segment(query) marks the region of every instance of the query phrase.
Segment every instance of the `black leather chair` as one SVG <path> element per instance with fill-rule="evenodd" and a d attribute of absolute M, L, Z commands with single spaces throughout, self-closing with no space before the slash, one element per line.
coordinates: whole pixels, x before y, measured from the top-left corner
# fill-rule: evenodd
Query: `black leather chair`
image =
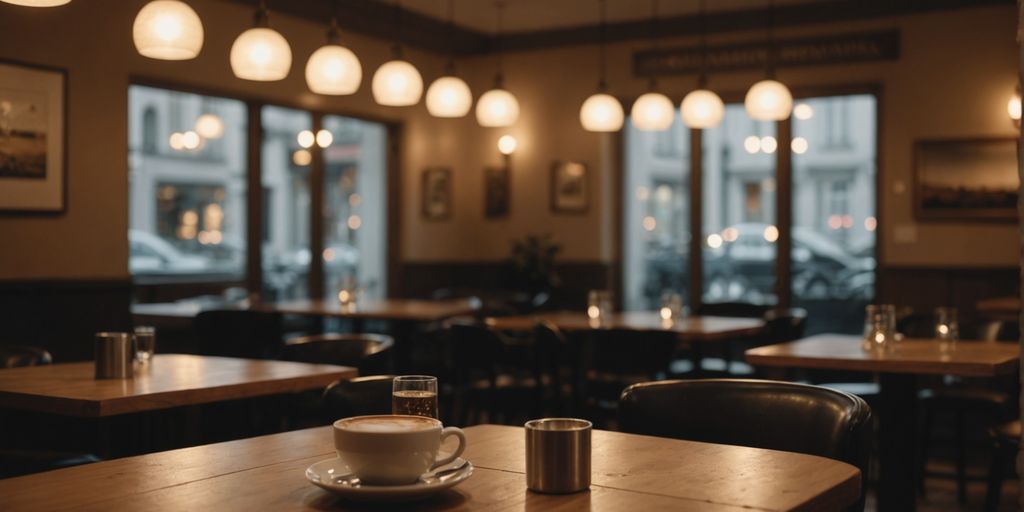
<path fill-rule="evenodd" d="M 283 326 L 280 315 L 249 310 L 212 310 L 199 313 L 193 320 L 193 327 L 199 342 L 199 352 L 204 355 L 262 359 L 276 358 L 282 347 Z"/>
<path fill-rule="evenodd" d="M 286 341 L 282 351 L 282 359 L 290 361 L 338 365 L 358 368 L 360 375 L 380 374 L 392 371 L 390 357 L 395 342 L 391 336 L 376 334 L 322 334 L 292 338 Z"/>
<path fill-rule="evenodd" d="M 642 383 L 630 386 L 622 394 L 619 407 L 621 429 L 625 432 L 697 441 L 780 450 L 822 456 L 846 462 L 860 468 L 862 475 L 866 475 L 870 453 L 871 410 L 863 400 L 853 395 L 821 387 L 786 382 L 740 379 L 710 379 L 706 380 L 680 380 Z M 858 508 L 863 508 L 863 496 Z"/>
<path fill-rule="evenodd" d="M 0 368 L 10 368 L 28 366 L 52 364 L 52 357 L 49 352 L 41 348 L 29 346 L 13 345 L 0 345 Z"/>
<path fill-rule="evenodd" d="M 323 394 L 323 404 L 326 416 L 324 421 L 332 422 L 338 419 L 354 416 L 369 415 L 386 415 L 392 412 L 392 397 L 393 375 L 377 375 L 337 381 L 327 386 Z"/>
<path fill-rule="evenodd" d="M 1007 468 L 1012 468 L 1020 447 L 1020 440 L 1022 432 L 1021 420 L 1015 420 L 1010 422 L 996 426 L 990 430 L 993 452 L 991 458 L 986 497 L 984 509 L 987 512 L 997 512 L 1001 498 L 1003 481 L 1005 477 Z"/>

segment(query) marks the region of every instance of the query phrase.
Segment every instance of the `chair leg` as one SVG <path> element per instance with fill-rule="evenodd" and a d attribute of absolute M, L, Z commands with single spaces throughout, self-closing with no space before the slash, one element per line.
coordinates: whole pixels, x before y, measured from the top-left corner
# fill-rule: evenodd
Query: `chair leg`
<path fill-rule="evenodd" d="M 963 411 L 957 411 L 956 416 L 956 443 L 957 447 L 956 464 L 957 492 L 959 504 L 967 504 L 967 498 L 966 457 L 965 420 Z"/>
<path fill-rule="evenodd" d="M 930 441 L 933 423 L 933 412 L 932 408 L 926 405 L 925 408 L 920 439 L 919 459 L 917 479 L 919 497 L 926 498 L 926 493 L 927 464 L 929 455 Z"/>
<path fill-rule="evenodd" d="M 1002 483 L 1004 476 L 1003 472 L 1006 464 L 1005 456 L 1008 451 L 1001 443 L 997 441 L 991 456 L 991 460 L 987 482 L 987 489 L 984 508 L 985 512 L 994 512 L 998 509 L 1002 490 Z"/>

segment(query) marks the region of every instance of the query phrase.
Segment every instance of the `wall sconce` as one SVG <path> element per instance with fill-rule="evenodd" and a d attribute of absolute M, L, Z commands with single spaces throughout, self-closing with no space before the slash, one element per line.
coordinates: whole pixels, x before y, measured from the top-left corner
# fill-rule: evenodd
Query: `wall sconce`
<path fill-rule="evenodd" d="M 1020 87 L 1018 84 L 1014 93 L 1009 100 L 1007 104 L 1007 112 L 1014 126 L 1019 129 L 1021 127 L 1022 109 L 1022 103 Z"/>
<path fill-rule="evenodd" d="M 517 140 L 511 135 L 506 134 L 499 138 L 497 145 L 499 151 L 504 157 L 507 166 L 512 154 L 516 151 L 518 144 Z"/>

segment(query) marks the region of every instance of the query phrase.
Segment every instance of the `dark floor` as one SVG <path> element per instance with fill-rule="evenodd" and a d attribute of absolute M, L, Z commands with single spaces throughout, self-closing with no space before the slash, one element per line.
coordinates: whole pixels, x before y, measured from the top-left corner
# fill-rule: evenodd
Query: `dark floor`
<path fill-rule="evenodd" d="M 926 498 L 918 498 L 918 512 L 946 512 L 950 511 L 979 512 L 983 511 L 986 492 L 986 481 L 970 482 L 967 487 L 968 493 L 968 499 L 966 504 L 959 504 L 957 497 L 957 487 L 954 479 L 933 477 L 926 480 Z M 1020 489 L 1019 480 L 1014 477 L 1004 481 L 999 512 L 1013 512 L 1021 510 L 1019 493 Z M 929 470 L 935 472 L 952 472 L 952 466 L 943 462 L 929 463 Z M 874 493 L 869 491 L 865 511 L 872 512 L 877 510 Z M 972 473 L 982 474 L 982 468 L 974 467 Z"/>

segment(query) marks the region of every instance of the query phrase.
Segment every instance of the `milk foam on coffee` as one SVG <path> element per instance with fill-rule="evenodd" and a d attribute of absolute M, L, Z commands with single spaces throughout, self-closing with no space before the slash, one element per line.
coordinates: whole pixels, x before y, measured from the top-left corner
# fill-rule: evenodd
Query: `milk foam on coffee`
<path fill-rule="evenodd" d="M 341 422 L 340 426 L 344 429 L 353 432 L 386 433 L 411 432 L 432 429 L 437 427 L 436 421 L 428 418 L 408 417 L 396 417 L 379 416 L 375 417 L 365 417 Z"/>

